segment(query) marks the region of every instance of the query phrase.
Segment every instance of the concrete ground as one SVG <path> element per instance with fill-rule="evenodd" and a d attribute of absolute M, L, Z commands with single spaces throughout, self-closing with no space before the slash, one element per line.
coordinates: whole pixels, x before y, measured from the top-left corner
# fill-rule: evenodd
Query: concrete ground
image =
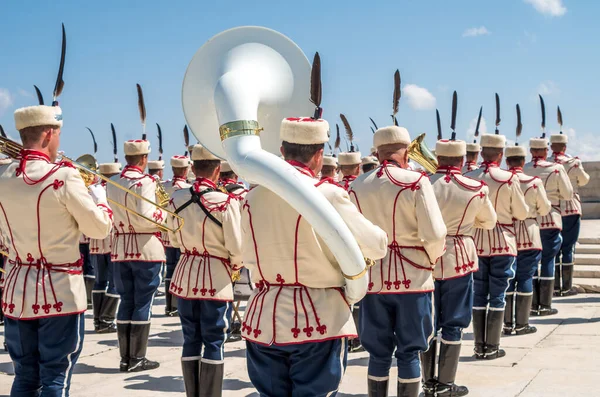
<path fill-rule="evenodd" d="M 580 295 L 573 297 L 555 299 L 555 306 L 560 312 L 555 316 L 535 319 L 531 322 L 538 327 L 538 332 L 532 335 L 503 337 L 502 344 L 508 355 L 502 359 L 486 362 L 475 361 L 471 358 L 472 346 L 471 328 L 465 332 L 462 356 L 457 381 L 471 389 L 470 396 L 500 397 L 567 396 L 599 396 L 597 376 L 600 371 L 600 304 L 600 295 Z M 164 298 L 155 299 L 153 324 L 150 337 L 148 357 L 160 361 L 160 369 L 139 373 L 118 373 L 119 356 L 115 334 L 97 335 L 92 331 L 92 319 L 89 310 L 86 316 L 85 346 L 74 373 L 70 395 L 91 397 L 98 396 L 175 396 L 184 394 L 180 365 L 182 334 L 178 318 L 168 318 L 163 315 Z M 243 342 L 227 344 L 226 353 L 226 372 L 224 384 L 224 396 L 258 396 L 248 378 L 245 362 L 245 346 Z M 367 353 L 349 354 L 348 367 L 338 396 L 366 396 L 366 377 L 368 358 Z M 8 396 L 13 378 L 13 368 L 8 354 L 2 351 L 0 355 L 0 396 Z M 396 395 L 395 384 L 389 388 L 391 397 Z M 396 377 L 396 370 L 392 368 L 391 378 Z M 0 327 L 0 336 L 4 329 Z"/>

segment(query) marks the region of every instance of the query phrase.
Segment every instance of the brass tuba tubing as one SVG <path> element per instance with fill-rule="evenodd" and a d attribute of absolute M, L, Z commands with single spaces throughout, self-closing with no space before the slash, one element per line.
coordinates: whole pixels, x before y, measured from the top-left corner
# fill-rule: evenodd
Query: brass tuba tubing
<path fill-rule="evenodd" d="M 427 146 L 424 141 L 426 134 L 422 133 L 416 138 L 412 141 L 407 150 L 408 152 L 408 157 L 412 160 L 416 162 L 427 170 L 430 174 L 435 174 L 437 170 L 438 164 L 436 157 Z"/>

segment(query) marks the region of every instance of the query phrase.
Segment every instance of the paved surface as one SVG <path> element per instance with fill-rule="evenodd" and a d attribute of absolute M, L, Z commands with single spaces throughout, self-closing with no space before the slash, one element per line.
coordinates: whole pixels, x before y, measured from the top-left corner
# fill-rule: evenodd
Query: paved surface
<path fill-rule="evenodd" d="M 559 315 L 532 320 L 538 328 L 538 333 L 532 335 L 503 337 L 502 344 L 508 353 L 505 358 L 487 362 L 474 361 L 471 357 L 472 345 L 471 328 L 465 332 L 463 349 L 457 381 L 470 387 L 470 396 L 500 397 L 567 396 L 599 396 L 597 377 L 600 369 L 600 295 L 579 295 L 574 297 L 556 299 L 555 307 L 559 309 Z M 92 330 L 91 312 L 87 312 L 85 343 L 83 351 L 75 370 L 71 396 L 171 396 L 184 395 L 180 366 L 182 336 L 178 318 L 168 318 L 162 315 L 164 299 L 155 299 L 153 324 L 149 346 L 149 357 L 160 362 L 162 366 L 157 370 L 132 374 L 118 372 L 118 349 L 115 334 L 97 336 Z M 258 396 L 248 378 L 245 365 L 245 348 L 243 342 L 227 344 L 226 361 L 226 378 L 224 382 L 224 396 Z M 367 353 L 350 354 L 348 365 L 339 396 L 366 396 L 366 375 L 368 360 Z M 7 353 L 0 352 L 0 396 L 8 396 L 12 381 L 12 364 Z M 395 384 L 390 387 L 390 396 L 396 396 Z M 397 372 L 392 368 L 392 380 Z M 4 329 L 0 327 L 0 336 Z"/>

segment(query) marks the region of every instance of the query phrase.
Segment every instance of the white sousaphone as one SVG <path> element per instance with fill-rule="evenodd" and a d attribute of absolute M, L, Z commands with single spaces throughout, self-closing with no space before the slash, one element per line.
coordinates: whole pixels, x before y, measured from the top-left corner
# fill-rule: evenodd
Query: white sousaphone
<path fill-rule="evenodd" d="M 351 304 L 363 298 L 367 290 L 368 278 L 365 269 L 365 260 L 355 239 L 338 213 L 313 184 L 299 177 L 297 170 L 277 156 L 281 145 L 279 134 L 281 122 L 285 117 L 310 116 L 315 110 L 309 99 L 311 65 L 301 49 L 287 37 L 275 31 L 261 27 L 238 27 L 223 32 L 209 39 L 195 54 L 186 71 L 182 89 L 182 104 L 187 123 L 200 143 L 217 156 L 227 160 L 236 174 L 251 183 L 261 185 L 272 191 L 287 202 L 306 219 L 325 242 L 337 260 L 342 271 L 346 276 L 346 298 Z"/>

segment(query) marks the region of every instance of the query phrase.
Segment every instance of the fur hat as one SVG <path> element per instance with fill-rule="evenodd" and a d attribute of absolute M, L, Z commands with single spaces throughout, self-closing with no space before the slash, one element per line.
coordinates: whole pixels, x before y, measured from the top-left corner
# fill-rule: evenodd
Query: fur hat
<path fill-rule="evenodd" d="M 117 173 L 121 172 L 122 166 L 120 163 L 111 162 L 113 163 L 103 163 L 99 165 L 99 172 L 102 174 L 117 174 Z"/>
<path fill-rule="evenodd" d="M 329 156 L 324 156 L 323 159 L 323 166 L 330 166 L 337 167 L 337 160 L 335 157 Z"/>
<path fill-rule="evenodd" d="M 505 149 L 505 157 L 527 157 L 527 153 L 524 146 L 510 146 Z"/>
<path fill-rule="evenodd" d="M 344 153 L 339 153 L 338 158 L 338 162 L 340 166 L 349 165 L 357 165 L 361 164 L 361 153 L 359 152 L 342 152 Z"/>
<path fill-rule="evenodd" d="M 466 146 L 466 152 L 471 152 L 471 153 L 475 152 L 477 153 L 481 152 L 481 146 L 478 144 L 480 143 L 467 143 Z"/>
<path fill-rule="evenodd" d="M 379 163 L 378 159 L 374 156 L 366 156 L 362 158 L 361 165 L 369 165 L 367 164 L 379 165 Z"/>
<path fill-rule="evenodd" d="M 529 142 L 529 147 L 532 149 L 544 149 L 548 148 L 548 140 L 545 138 L 531 138 Z"/>
<path fill-rule="evenodd" d="M 377 148 L 383 145 L 392 144 L 403 144 L 410 145 L 411 141 L 409 133 L 407 129 L 403 127 L 395 126 L 391 126 L 378 129 L 375 133 L 373 137 L 373 145 Z"/>
<path fill-rule="evenodd" d="M 151 170 L 163 170 L 165 167 L 164 161 L 162 160 L 156 160 L 152 161 L 148 161 L 148 169 Z"/>
<path fill-rule="evenodd" d="M 483 134 L 481 137 L 480 144 L 482 148 L 488 147 L 489 148 L 505 148 L 506 144 L 506 138 L 504 135 L 496 134 Z"/>
<path fill-rule="evenodd" d="M 63 127 L 63 120 L 61 107 L 55 106 L 37 105 L 35 106 L 26 107 L 17 109 L 14 113 L 14 117 L 16 129 L 20 131 L 21 130 L 29 127 L 44 126 L 46 125 L 58 127 Z"/>
<path fill-rule="evenodd" d="M 221 161 L 221 172 L 232 172 L 232 168 L 231 167 L 227 161 Z"/>
<path fill-rule="evenodd" d="M 175 155 L 171 157 L 170 162 L 171 167 L 178 168 L 184 168 L 189 166 L 189 161 L 190 161 L 189 157 L 180 155 Z"/>
<path fill-rule="evenodd" d="M 191 157 L 192 161 L 203 160 L 220 160 L 219 158 L 215 156 L 207 149 L 203 146 L 199 144 L 197 144 L 193 146 L 191 153 Z"/>
<path fill-rule="evenodd" d="M 550 137 L 550 141 L 551 145 L 553 143 L 567 144 L 568 142 L 568 136 L 563 134 L 552 134 Z"/>
<path fill-rule="evenodd" d="M 436 142 L 435 152 L 437 156 L 454 157 L 463 157 L 466 153 L 466 142 L 459 140 L 454 140 L 441 139 Z"/>
<path fill-rule="evenodd" d="M 150 142 L 146 140 L 129 140 L 124 143 L 124 151 L 125 155 L 140 155 L 149 154 L 151 151 L 150 146 Z"/>
<path fill-rule="evenodd" d="M 322 144 L 329 141 L 329 125 L 327 121 L 322 119 L 315 119 L 308 117 L 296 118 L 298 117 L 293 117 L 282 120 L 280 131 L 280 140 L 292 143 L 305 145 Z"/>

